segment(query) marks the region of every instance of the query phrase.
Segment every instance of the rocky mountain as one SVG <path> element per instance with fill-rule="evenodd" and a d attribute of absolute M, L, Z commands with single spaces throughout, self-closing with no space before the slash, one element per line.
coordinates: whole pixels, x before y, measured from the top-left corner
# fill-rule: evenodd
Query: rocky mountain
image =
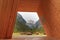
<path fill-rule="evenodd" d="M 22 16 L 23 15 L 21 15 L 17 13 L 16 23 L 15 28 L 17 28 L 17 30 L 21 31 L 19 32 L 24 31 L 22 32 L 26 31 L 30 31 L 34 30 L 34 32 L 36 28 L 37 30 L 39 26 L 40 28 L 40 21 L 39 20 L 35 22 L 37 23 L 31 23 L 34 21 L 32 20 L 31 19 L 32 22 L 28 23 L 26 22 Z"/>
<path fill-rule="evenodd" d="M 18 22 L 25 24 L 27 22 L 23 19 L 22 15 L 21 15 L 17 13 L 17 19 L 15 19 L 19 21 Z"/>

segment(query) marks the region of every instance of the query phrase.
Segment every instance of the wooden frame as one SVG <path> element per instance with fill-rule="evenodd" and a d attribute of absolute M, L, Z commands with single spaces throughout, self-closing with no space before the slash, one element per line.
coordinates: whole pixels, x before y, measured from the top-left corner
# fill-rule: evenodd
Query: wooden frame
<path fill-rule="evenodd" d="M 42 13 L 38 15 L 41 17 L 41 21 L 43 16 L 46 20 L 46 22 L 44 24 L 44 28 L 46 32 L 46 34 L 50 37 L 60 38 L 60 0 L 40 0 L 40 5 L 38 6 L 40 6 L 38 10 L 38 13 Z M 17 7 L 17 6 L 19 2 L 19 0 L 0 0 L 0 38 L 11 38 L 12 36 L 13 30 L 14 26 L 13 28 L 15 22 L 16 14 L 17 9 L 16 11 Z"/>

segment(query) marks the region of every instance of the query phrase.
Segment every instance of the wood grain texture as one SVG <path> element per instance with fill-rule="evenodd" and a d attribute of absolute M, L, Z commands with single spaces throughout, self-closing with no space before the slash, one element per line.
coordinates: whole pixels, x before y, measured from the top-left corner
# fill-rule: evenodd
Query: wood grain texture
<path fill-rule="evenodd" d="M 42 14 L 43 14 L 42 16 L 45 18 L 46 21 L 44 25 L 44 29 L 45 29 L 46 33 L 50 37 L 60 38 L 60 0 L 41 0 L 41 4 L 40 4 L 40 11 L 42 11 Z M 40 12 L 41 13 L 41 12 Z"/>
<path fill-rule="evenodd" d="M 31 1 L 25 0 L 28 1 L 26 4 L 27 4 L 27 6 L 26 5 L 24 6 L 24 4 L 21 4 L 21 6 L 19 4 L 18 11 L 37 11 L 41 19 L 41 20 L 45 19 L 45 23 L 43 24 L 44 25 L 44 29 L 45 29 L 47 36 L 51 37 L 60 38 L 60 0 L 38 0 L 35 6 L 35 5 L 36 0 L 35 1 L 32 1 L 33 3 L 30 4 L 31 6 L 29 6 L 28 2 L 31 2 Z M 15 22 L 15 18 L 16 18 L 16 8 L 17 8 L 18 0 L 0 0 L 0 38 L 11 38 L 12 37 L 13 29 L 14 27 L 13 27 Z M 21 2 L 23 2 L 24 3 L 24 1 L 21 0 Z M 23 9 L 21 9 L 23 5 Z M 33 4 L 32 6 L 31 4 Z M 29 8 L 31 8 L 29 9 Z M 36 8 L 34 9 L 34 8 Z M 20 1 L 20 0 L 19 0 Z M 34 5 L 34 6 L 33 6 Z M 28 8 L 27 8 L 28 7 Z M 26 8 L 27 8 L 27 9 Z"/>
<path fill-rule="evenodd" d="M 38 11 L 39 3 L 40 5 L 40 0 L 20 0 L 19 3 L 20 4 L 18 8 L 18 11 L 22 11 L 23 13 L 23 11 L 26 12 L 34 12 Z"/>
<path fill-rule="evenodd" d="M 14 20 L 16 16 L 16 12 L 17 4 L 18 0 L 0 0 L 0 38 L 11 38 L 12 33 L 13 29 L 12 31 L 13 27 L 15 20 Z M 11 29 L 11 27 L 12 27 L 12 28 Z"/>

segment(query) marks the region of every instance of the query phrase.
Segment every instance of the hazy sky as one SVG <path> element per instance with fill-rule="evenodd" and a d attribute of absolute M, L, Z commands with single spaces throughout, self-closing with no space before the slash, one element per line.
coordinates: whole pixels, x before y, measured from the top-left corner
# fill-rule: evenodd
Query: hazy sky
<path fill-rule="evenodd" d="M 17 13 L 21 14 L 24 19 L 28 22 L 28 20 L 34 20 L 35 23 L 39 18 L 37 12 L 19 12 Z"/>

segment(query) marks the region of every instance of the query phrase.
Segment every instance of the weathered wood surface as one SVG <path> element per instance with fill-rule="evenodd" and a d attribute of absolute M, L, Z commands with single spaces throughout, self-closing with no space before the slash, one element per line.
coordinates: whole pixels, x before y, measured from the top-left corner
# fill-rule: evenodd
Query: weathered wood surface
<path fill-rule="evenodd" d="M 0 38 L 11 38 L 13 30 L 13 26 L 15 22 L 16 13 L 17 9 L 16 11 L 18 0 L 0 0 Z"/>
<path fill-rule="evenodd" d="M 45 23 L 43 24 L 44 25 L 44 29 L 45 29 L 47 36 L 51 37 L 60 38 L 60 0 L 41 0 L 41 2 L 40 2 L 40 7 L 39 7 L 40 11 L 38 10 L 40 14 L 39 14 L 42 18 L 41 19 L 43 20 L 43 16 L 45 20 Z M 41 15 L 40 15 L 41 14 Z M 42 16 L 41 16 L 42 15 Z"/>
<path fill-rule="evenodd" d="M 45 23 L 43 25 L 44 25 L 44 29 L 45 29 L 47 36 L 51 37 L 60 38 L 60 0 L 39 0 L 40 1 L 40 7 L 39 4 L 37 2 L 38 6 L 37 7 L 39 7 L 39 8 L 37 8 L 36 10 L 33 10 L 33 11 L 36 11 L 37 10 L 38 11 L 38 13 L 42 21 L 44 17 L 45 18 Z M 13 30 L 14 27 L 13 27 L 15 22 L 15 17 L 16 17 L 16 7 L 18 2 L 17 2 L 18 0 L 0 0 L 0 38 L 11 38 Z M 32 10 L 32 8 L 34 8 L 34 7 L 31 7 L 31 9 L 30 10 L 28 9 L 28 10 L 26 10 L 27 11 L 29 10 L 29 11 Z M 28 2 L 27 3 L 28 5 L 27 6 L 29 6 Z M 24 9 L 27 9 L 24 7 Z M 33 5 L 35 5 L 34 3 Z M 22 4 L 23 5 L 23 4 Z M 36 8 L 36 7 L 35 8 Z M 20 10 L 20 9 L 19 9 Z M 38 9 L 38 10 L 37 9 Z M 24 10 L 25 11 L 25 10 Z"/>

